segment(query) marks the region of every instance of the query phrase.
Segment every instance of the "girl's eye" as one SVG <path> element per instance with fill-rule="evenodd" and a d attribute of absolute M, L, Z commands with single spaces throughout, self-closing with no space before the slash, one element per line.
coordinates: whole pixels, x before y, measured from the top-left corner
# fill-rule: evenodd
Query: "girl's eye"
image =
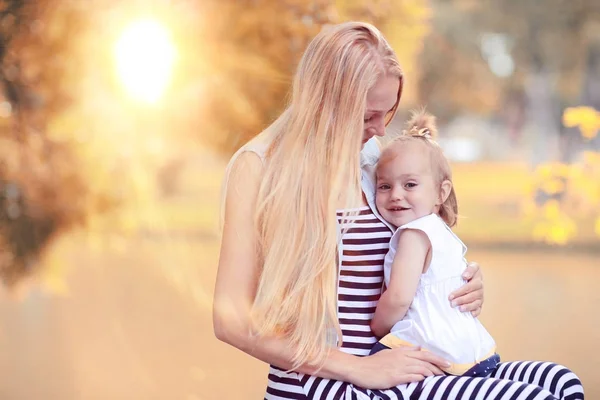
<path fill-rule="evenodd" d="M 379 185 L 378 188 L 380 190 L 389 190 L 390 188 L 390 186 L 386 184 L 381 184 L 383 185 Z"/>
<path fill-rule="evenodd" d="M 417 183 L 411 182 L 408 183 L 404 186 L 408 188 L 413 188 L 417 186 Z"/>

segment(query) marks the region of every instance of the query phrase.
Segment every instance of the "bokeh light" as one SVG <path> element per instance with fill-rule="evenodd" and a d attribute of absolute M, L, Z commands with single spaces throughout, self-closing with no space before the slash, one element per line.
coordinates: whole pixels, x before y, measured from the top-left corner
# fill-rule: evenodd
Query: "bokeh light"
<path fill-rule="evenodd" d="M 137 100 L 150 103 L 154 103 L 159 100 L 170 80 L 175 56 L 175 49 L 167 29 L 157 21 L 152 19 L 142 19 L 133 23 L 126 28 L 117 42 L 115 48 L 115 57 L 118 74 L 128 93 Z"/>

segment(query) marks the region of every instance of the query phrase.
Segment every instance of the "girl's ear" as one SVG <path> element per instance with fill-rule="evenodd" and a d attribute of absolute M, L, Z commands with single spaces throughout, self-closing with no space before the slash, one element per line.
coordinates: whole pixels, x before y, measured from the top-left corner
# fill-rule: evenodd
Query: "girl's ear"
<path fill-rule="evenodd" d="M 440 205 L 444 203 L 448 197 L 451 191 L 452 187 L 452 182 L 448 180 L 444 180 L 441 185 L 440 191 L 440 195 L 436 204 L 436 205 Z"/>

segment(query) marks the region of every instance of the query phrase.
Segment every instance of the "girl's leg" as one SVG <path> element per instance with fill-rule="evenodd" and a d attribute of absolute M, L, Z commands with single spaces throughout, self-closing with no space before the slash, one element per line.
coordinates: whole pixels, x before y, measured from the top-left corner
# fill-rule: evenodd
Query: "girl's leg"
<path fill-rule="evenodd" d="M 584 399 L 583 387 L 579 378 L 571 371 L 563 366 L 548 362 L 541 362 L 521 361 L 519 362 L 510 362 L 500 363 L 498 367 L 491 375 L 491 377 L 501 379 L 507 379 L 535 385 L 539 386 L 550 392 L 557 398 L 563 400 L 579 400 Z"/>

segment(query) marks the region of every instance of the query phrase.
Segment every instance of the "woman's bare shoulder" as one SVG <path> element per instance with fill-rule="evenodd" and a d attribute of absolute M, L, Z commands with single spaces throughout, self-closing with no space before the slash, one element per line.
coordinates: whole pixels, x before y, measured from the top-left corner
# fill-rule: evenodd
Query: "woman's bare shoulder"
<path fill-rule="evenodd" d="M 263 174 L 264 163 L 260 156 L 256 153 L 251 151 L 244 151 L 237 156 L 231 163 L 228 179 L 228 186 L 245 186 L 249 184 L 257 182 Z"/>

